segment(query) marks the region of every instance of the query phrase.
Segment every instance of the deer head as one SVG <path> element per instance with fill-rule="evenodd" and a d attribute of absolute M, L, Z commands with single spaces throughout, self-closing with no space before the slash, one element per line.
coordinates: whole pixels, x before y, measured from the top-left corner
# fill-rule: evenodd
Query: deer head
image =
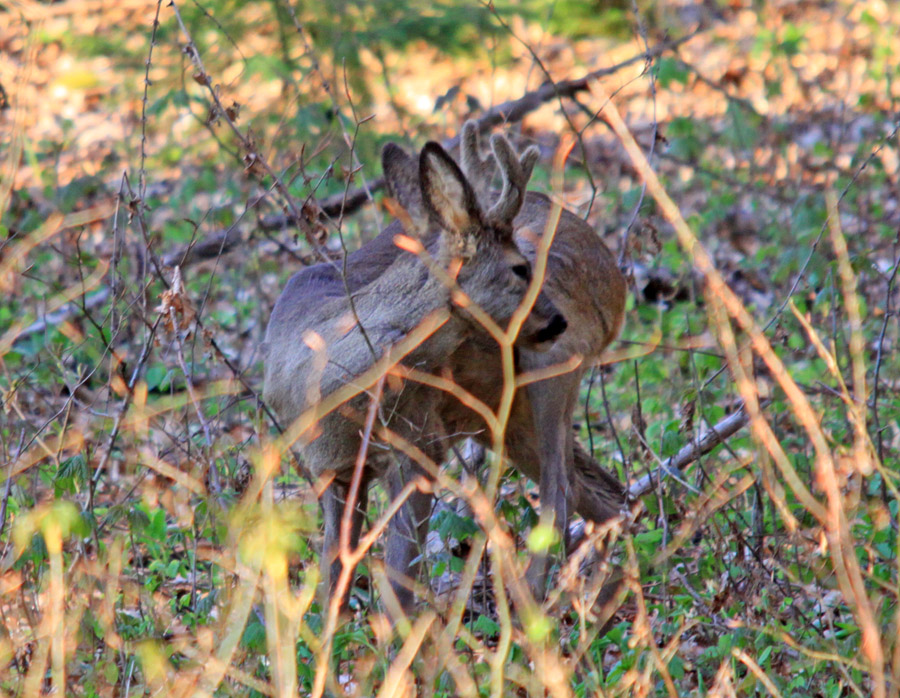
<path fill-rule="evenodd" d="M 414 160 L 395 144 L 388 144 L 384 149 L 382 161 L 389 193 L 406 213 L 401 216 L 410 233 L 421 239 L 430 239 L 438 262 L 446 266 L 452 257 L 463 261 L 456 281 L 472 302 L 504 327 L 523 297 L 531 281 L 531 264 L 518 249 L 513 238 L 513 222 L 524 200 L 525 189 L 537 156 L 537 148 L 530 148 L 519 159 L 506 139 L 498 137 L 492 141 L 493 153 L 503 178 L 503 188 L 497 200 L 488 208 L 462 171 L 438 143 L 427 143 L 419 157 L 417 182 L 411 175 L 417 170 Z M 520 333 L 519 344 L 540 351 L 566 330 L 566 320 L 542 292 L 538 297 Z M 441 232 L 436 241 L 426 232 L 436 226 Z"/>

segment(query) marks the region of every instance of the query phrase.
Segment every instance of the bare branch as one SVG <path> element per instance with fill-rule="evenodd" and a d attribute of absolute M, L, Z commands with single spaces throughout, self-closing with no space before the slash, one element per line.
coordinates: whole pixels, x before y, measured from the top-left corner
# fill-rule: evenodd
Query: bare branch
<path fill-rule="evenodd" d="M 590 72 L 581 77 L 556 83 L 548 81 L 535 90 L 517 99 L 505 102 L 490 109 L 480 118 L 473 121 L 479 134 L 483 134 L 500 124 L 515 123 L 547 102 L 564 97 L 571 97 L 586 90 L 592 80 L 611 75 L 631 65 L 676 49 L 699 33 L 699 29 L 680 38 L 665 42 L 617 64 Z M 184 264 L 218 256 L 220 244 L 223 253 L 232 249 L 242 238 L 241 234 L 231 229 L 215 231 L 194 246 L 190 253 L 183 250 L 167 255 L 164 260 L 165 265 Z M 383 177 L 379 177 L 352 191 L 339 193 L 319 202 L 319 208 L 322 215 L 328 218 L 338 218 L 352 214 L 370 200 L 373 193 L 383 189 L 385 182 Z M 306 234 L 309 223 L 305 218 L 301 220 L 292 212 L 285 214 L 274 214 L 258 219 L 256 229 L 264 231 L 276 231 L 299 225 Z M 457 135 L 441 143 L 448 151 L 459 146 L 461 136 Z"/>
<path fill-rule="evenodd" d="M 748 424 L 749 417 L 743 406 L 739 411 L 723 419 L 698 438 L 688 444 L 671 457 L 667 459 L 657 468 L 638 479 L 629 487 L 628 494 L 630 498 L 638 498 L 650 492 L 657 481 L 669 476 L 682 477 L 681 469 L 708 453 L 742 428 Z"/>

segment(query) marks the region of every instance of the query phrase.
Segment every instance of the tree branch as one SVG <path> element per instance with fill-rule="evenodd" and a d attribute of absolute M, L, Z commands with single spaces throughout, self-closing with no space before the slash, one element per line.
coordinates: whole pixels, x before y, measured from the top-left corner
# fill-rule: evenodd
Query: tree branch
<path fill-rule="evenodd" d="M 589 72 L 581 77 L 556 83 L 548 81 L 535 90 L 527 93 L 521 97 L 493 107 L 477 120 L 478 130 L 482 134 L 501 124 L 517 123 L 547 102 L 565 97 L 571 98 L 578 93 L 587 90 L 591 81 L 613 74 L 640 61 L 646 61 L 677 48 L 697 35 L 702 30 L 699 28 L 685 36 L 665 42 L 614 65 Z M 215 257 L 232 249 L 245 239 L 245 235 L 233 229 L 215 231 L 197 243 L 177 250 L 166 256 L 163 261 L 166 266 L 183 265 Z M 370 200 L 371 194 L 384 188 L 384 179 L 379 177 L 352 191 L 337 194 L 319 202 L 320 213 L 330 219 L 352 214 Z M 257 222 L 256 230 L 269 232 L 282 230 L 300 225 L 305 232 L 309 224 L 305 219 L 299 220 L 293 213 L 262 216 Z M 442 142 L 447 150 L 459 147 L 459 135 Z"/>

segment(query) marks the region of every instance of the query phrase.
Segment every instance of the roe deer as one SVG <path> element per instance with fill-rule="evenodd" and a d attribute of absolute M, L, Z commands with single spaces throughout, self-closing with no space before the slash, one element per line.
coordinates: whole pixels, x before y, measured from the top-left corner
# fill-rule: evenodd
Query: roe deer
<path fill-rule="evenodd" d="M 520 342 L 517 351 L 520 371 L 560 364 L 574 356 L 583 357 L 583 363 L 571 373 L 531 384 L 517 392 L 506 431 L 506 454 L 519 470 L 539 484 L 545 522 L 551 517 L 564 536 L 571 506 L 586 519 L 601 523 L 616 515 L 626 501 L 620 482 L 594 461 L 573 436 L 571 426 L 580 382 L 586 367 L 595 362 L 618 333 L 624 317 L 625 283 L 609 250 L 585 221 L 562 209 L 550 251 L 543 289 L 568 320 L 568 329 L 547 353 L 534 352 Z M 382 274 L 401 253 L 392 240 L 399 230 L 397 222 L 345 258 L 343 275 L 331 265 L 322 264 L 304 269 L 293 278 L 310 298 L 357 292 Z M 448 361 L 454 382 L 493 409 L 497 407 L 503 387 L 500 352 L 494 339 L 485 332 L 476 330 Z M 464 124 L 461 142 L 461 167 L 484 207 L 498 195 L 490 187 L 499 159 L 483 158 L 479 152 L 478 129 L 474 122 Z M 532 264 L 553 205 L 545 195 L 527 192 L 522 207 L 513 220 L 513 235 L 520 249 Z M 480 416 L 450 395 L 432 396 L 444 429 L 451 438 L 469 435 L 490 448 L 492 436 Z M 385 173 L 389 194 L 414 217 L 424 206 L 419 186 L 410 173 L 416 172 L 414 159 L 398 151 Z M 405 530 L 395 528 L 386 546 L 398 569 L 404 569 L 406 557 L 416 554 L 409 546 L 409 539 L 417 539 L 406 523 Z M 538 582 L 545 577 L 545 558 L 534 560 L 529 576 L 534 592 L 541 593 Z M 492 139 L 493 151 L 508 152 L 513 148 L 499 135 Z M 524 152 L 520 163 L 530 171 L 533 149 Z M 429 249 L 435 247 L 434 233 L 423 241 Z"/>
<path fill-rule="evenodd" d="M 445 321 L 403 359 L 403 364 L 427 371 L 441 370 L 469 336 L 484 331 L 443 280 L 419 256 L 402 251 L 392 244 L 396 234 L 417 232 L 428 241 L 433 264 L 445 270 L 455 267 L 457 286 L 496 323 L 505 329 L 529 287 L 529 265 L 512 239 L 512 223 L 524 199 L 525 187 L 537 155 L 535 148 L 520 159 L 504 140 L 495 151 L 504 180 L 503 194 L 491 208 L 484 207 L 457 165 L 436 142 L 425 145 L 416 164 L 393 143 L 383 149 L 383 167 L 388 178 L 415 192 L 415 205 L 408 208 L 407 230 L 398 222 L 385 230 L 391 247 L 391 259 L 378 258 L 379 273 L 371 276 L 363 264 L 350 289 L 334 266 L 322 264 L 295 273 L 278 299 L 267 327 L 264 398 L 287 425 L 293 422 L 300 414 L 371 368 L 383 353 L 441 310 Z M 338 546 L 340 524 L 356 460 L 363 444 L 360 425 L 347 411 L 365 412 L 366 394 L 359 394 L 343 407 L 324 416 L 318 423 L 319 434 L 300 447 L 311 475 L 335 474 L 323 497 L 325 527 L 322 560 L 325 590 L 331 590 L 341 569 Z M 381 419 L 391 430 L 439 463 L 447 449 L 447 433 L 436 406 L 443 393 L 406 381 L 400 388 L 386 383 L 380 407 Z M 431 496 L 416 492 L 391 521 L 395 531 L 386 556 L 393 580 L 416 574 L 415 549 L 430 512 Z M 519 341 L 528 347 L 551 343 L 565 332 L 568 323 L 544 294 L 540 293 L 520 332 Z M 366 486 L 371 478 L 387 472 L 392 453 L 375 442 L 366 451 L 359 505 L 353 508 L 350 535 L 351 549 L 357 546 L 365 510 Z M 390 486 L 396 495 L 405 476 L 425 474 L 408 458 L 391 471 Z M 413 600 L 408 588 L 394 585 L 404 610 L 409 610 Z"/>

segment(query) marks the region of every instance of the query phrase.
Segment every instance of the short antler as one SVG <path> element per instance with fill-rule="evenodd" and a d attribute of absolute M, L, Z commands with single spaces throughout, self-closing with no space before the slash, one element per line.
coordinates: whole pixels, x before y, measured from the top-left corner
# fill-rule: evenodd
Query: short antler
<path fill-rule="evenodd" d="M 488 220 L 495 226 L 508 228 L 520 210 L 524 199 L 527 184 L 539 155 L 537 146 L 530 146 L 518 157 L 508 140 L 496 133 L 491 139 L 493 154 L 499 165 L 503 180 L 503 185 L 499 198 L 487 214 Z"/>
<path fill-rule="evenodd" d="M 499 199 L 494 203 L 490 214 L 492 223 L 506 226 L 512 222 L 521 207 L 525 189 L 540 151 L 534 146 L 528 148 L 520 156 L 516 156 L 515 151 L 505 137 L 496 134 L 491 140 L 493 155 L 481 155 L 479 129 L 476 121 L 470 120 L 464 124 L 461 134 L 460 159 L 462 171 L 475 190 L 483 207 L 487 209 L 491 204 L 491 186 L 498 163 L 503 175 L 503 189 Z"/>

